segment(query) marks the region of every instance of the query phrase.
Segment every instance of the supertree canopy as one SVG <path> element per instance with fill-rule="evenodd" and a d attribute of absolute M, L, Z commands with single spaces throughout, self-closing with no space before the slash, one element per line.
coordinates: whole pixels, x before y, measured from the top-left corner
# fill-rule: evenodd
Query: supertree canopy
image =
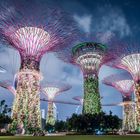
<path fill-rule="evenodd" d="M 40 60 L 43 54 L 49 51 L 56 51 L 66 46 L 71 42 L 75 40 L 76 36 L 76 27 L 73 21 L 69 15 L 57 9 L 51 11 L 51 8 L 45 7 L 45 4 L 41 6 L 37 3 L 31 3 L 25 6 L 24 3 L 21 7 L 20 3 L 16 2 L 16 6 L 10 6 L 6 8 L 1 6 L 0 17 L 0 32 L 2 40 L 5 43 L 19 51 L 21 58 L 21 65 L 20 70 L 17 75 L 17 87 L 16 91 L 17 91 L 15 104 L 16 108 L 13 105 L 13 123 L 11 127 L 16 128 L 19 126 L 24 126 L 25 132 L 29 132 L 32 128 L 35 129 L 41 128 L 40 106 L 39 85 L 41 79 L 41 75 L 39 71 L 39 66 Z"/>
<path fill-rule="evenodd" d="M 123 130 L 130 131 L 135 131 L 136 127 L 135 110 L 135 105 L 132 98 L 132 94 L 134 90 L 134 81 L 129 79 L 130 80 L 124 79 L 123 80 L 122 74 L 114 74 L 116 75 L 111 75 L 105 78 L 104 77 L 103 83 L 107 85 L 111 86 L 117 89 L 122 95 L 123 103 L 121 104 L 123 107 L 123 127 L 122 125 Z"/>
<path fill-rule="evenodd" d="M 12 35 L 11 36 L 11 40 L 14 42 L 12 42 L 17 49 L 20 50 L 21 50 L 22 62 L 23 63 L 22 66 L 24 68 L 35 69 L 39 69 L 38 58 L 39 58 L 41 54 L 39 53 L 43 53 L 43 51 L 45 48 L 47 52 L 47 49 L 49 49 L 47 45 L 50 40 L 50 35 L 43 29 L 36 27 L 23 27 L 19 29 Z"/>
<path fill-rule="evenodd" d="M 54 84 L 49 84 L 42 90 L 46 93 L 44 94 L 47 95 L 48 99 L 48 108 L 46 122 L 47 124 L 54 125 L 56 120 L 54 116 L 54 110 L 53 106 L 54 108 L 53 104 L 53 101 L 56 96 L 60 94 L 62 94 L 60 93 L 70 89 L 72 87 L 68 85 L 62 85 L 59 83 L 60 84 L 52 83 Z"/>
<path fill-rule="evenodd" d="M 112 50 L 112 54 L 114 55 L 114 61 L 111 62 L 107 65 L 114 67 L 123 69 L 129 72 L 133 78 L 134 82 L 135 89 L 135 93 L 134 91 L 136 98 L 136 116 L 137 126 L 137 130 L 140 131 L 140 70 L 139 66 L 140 62 L 140 50 L 138 45 L 130 43 L 128 44 L 124 44 L 120 43 L 122 44 L 117 44 L 116 49 Z"/>
<path fill-rule="evenodd" d="M 95 72 L 96 75 L 98 72 L 99 67 L 104 53 L 106 49 L 106 46 L 103 45 L 98 43 L 92 42 L 86 42 L 84 43 L 79 44 L 74 47 L 73 47 L 72 51 L 74 60 L 77 64 L 79 64 L 83 71 L 85 75 L 85 77 L 88 73 L 92 73 Z"/>

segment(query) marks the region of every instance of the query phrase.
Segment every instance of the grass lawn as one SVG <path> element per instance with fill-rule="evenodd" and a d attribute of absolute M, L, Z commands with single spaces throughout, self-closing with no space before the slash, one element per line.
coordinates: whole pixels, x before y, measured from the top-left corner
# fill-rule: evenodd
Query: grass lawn
<path fill-rule="evenodd" d="M 140 140 L 140 136 L 86 136 L 82 135 L 84 136 L 52 136 L 36 137 L 30 137 L 26 136 L 24 137 L 16 136 L 18 137 L 10 136 L 0 136 L 0 140 Z"/>

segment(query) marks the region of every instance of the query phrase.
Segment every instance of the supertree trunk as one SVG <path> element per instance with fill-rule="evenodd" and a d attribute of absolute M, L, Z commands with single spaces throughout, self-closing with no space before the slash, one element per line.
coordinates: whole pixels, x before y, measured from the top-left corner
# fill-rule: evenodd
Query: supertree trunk
<path fill-rule="evenodd" d="M 88 75 L 84 77 L 84 96 L 83 109 L 83 113 L 85 114 L 89 114 L 87 113 L 92 114 L 99 113 L 101 110 L 100 96 L 98 86 L 98 77 L 96 76 L 90 75 Z"/>
<path fill-rule="evenodd" d="M 135 131 L 136 126 L 135 121 L 135 109 L 133 104 L 125 104 L 123 107 L 123 130 L 131 131 Z"/>
<path fill-rule="evenodd" d="M 17 75 L 17 85 L 15 101 L 14 102 L 12 115 L 13 121 L 13 128 L 17 128 L 21 125 L 23 125 L 24 130 L 25 128 L 25 133 L 27 133 L 32 129 L 36 129 L 41 128 L 41 122 L 40 103 L 40 98 L 39 94 L 40 86 L 39 87 L 40 79 L 40 72 L 39 74 L 38 70 L 34 69 L 33 65 L 30 65 L 30 67 L 24 67 L 22 66 L 20 71 Z"/>
<path fill-rule="evenodd" d="M 140 133 L 140 82 L 136 82 L 138 83 L 135 83 L 135 88 L 136 102 L 136 119 L 137 127 L 137 131 L 139 131 Z"/>
<path fill-rule="evenodd" d="M 55 123 L 54 113 L 53 102 L 49 101 L 51 102 L 48 102 L 48 109 L 47 113 L 46 124 L 54 125 Z"/>

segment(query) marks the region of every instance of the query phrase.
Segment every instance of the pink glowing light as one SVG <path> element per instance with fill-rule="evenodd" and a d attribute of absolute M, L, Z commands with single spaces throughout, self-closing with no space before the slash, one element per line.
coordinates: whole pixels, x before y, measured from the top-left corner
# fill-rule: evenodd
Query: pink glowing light
<path fill-rule="evenodd" d="M 13 5 L 13 9 L 11 5 L 1 7 L 0 14 L 0 28 L 1 40 L 3 44 L 7 46 L 12 47 L 18 50 L 20 54 L 22 59 L 25 60 L 28 56 L 28 59 L 31 59 L 36 61 L 39 62 L 43 54 L 49 51 L 57 52 L 60 49 L 68 46 L 77 40 L 78 31 L 75 22 L 71 16 L 67 13 L 64 12 L 59 9 L 54 8 L 48 8 L 48 5 L 43 4 L 40 8 L 38 4 L 33 4 L 32 7 L 27 8 L 27 5 L 26 7 L 22 6 L 22 7 L 18 6 L 22 3 L 15 2 L 17 3 L 17 5 Z"/>
<path fill-rule="evenodd" d="M 46 87 L 42 89 L 44 90 L 42 90 L 48 98 L 48 100 L 53 101 L 55 97 L 65 91 L 69 90 L 71 87 L 70 85 L 59 83 L 61 82 L 47 83 L 44 79 L 44 83 L 41 83 L 44 85 L 41 87 Z"/>
<path fill-rule="evenodd" d="M 103 79 L 103 83 L 107 85 L 111 86 L 115 88 L 124 96 L 130 96 L 134 90 L 134 81 L 130 79 L 126 79 L 123 77 L 121 76 L 124 74 L 113 74 L 115 75 L 111 75 Z"/>
<path fill-rule="evenodd" d="M 50 35 L 44 30 L 40 28 L 34 27 L 24 27 L 19 29 L 13 34 L 11 34 L 11 38 L 13 42 L 14 45 L 18 48 L 24 51 L 25 54 L 30 56 L 37 55 L 37 53 L 41 52 L 47 45 L 50 39 Z"/>
<path fill-rule="evenodd" d="M 116 88 L 117 89 L 122 93 L 126 94 L 124 95 L 129 95 L 129 92 L 131 94 L 132 93 L 134 89 L 133 90 L 134 82 L 133 80 L 122 80 L 120 81 L 116 81 L 114 85 Z"/>

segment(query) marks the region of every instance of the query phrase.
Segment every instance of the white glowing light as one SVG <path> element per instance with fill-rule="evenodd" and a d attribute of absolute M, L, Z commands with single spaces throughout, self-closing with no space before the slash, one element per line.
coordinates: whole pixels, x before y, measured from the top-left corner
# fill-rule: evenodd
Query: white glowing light
<path fill-rule="evenodd" d="M 46 87 L 44 90 L 46 95 L 47 95 L 49 100 L 53 100 L 55 96 L 60 90 L 59 88 L 55 87 Z"/>
<path fill-rule="evenodd" d="M 133 88 L 134 82 L 133 80 L 119 80 L 121 81 L 116 81 L 115 84 L 117 89 L 121 90 L 121 91 L 129 94 L 132 90 L 133 92 Z"/>
<path fill-rule="evenodd" d="M 24 27 L 19 29 L 15 32 L 16 33 L 10 36 L 13 38 L 13 43 L 19 48 L 25 51 L 26 53 L 26 55 L 34 55 L 36 54 L 44 48 L 48 43 L 50 39 L 50 35 L 44 30 L 40 28 L 34 27 Z"/>
<path fill-rule="evenodd" d="M 96 70 L 97 72 L 102 58 L 102 56 L 96 53 L 90 52 L 88 53 L 87 53 L 83 55 L 81 55 L 77 58 L 76 63 L 80 64 L 82 67 L 82 68 L 86 70 L 86 69 L 89 70 L 94 70 L 92 71 Z"/>
<path fill-rule="evenodd" d="M 121 106 L 130 105 L 135 105 L 135 102 L 131 101 L 125 101 L 118 104 Z"/>
<path fill-rule="evenodd" d="M 136 79 L 140 77 L 140 54 L 136 53 L 138 54 L 131 54 L 126 56 L 121 59 L 121 65 L 122 65 L 126 68 L 127 68 L 130 73 L 131 73 L 135 80 L 136 77 Z"/>

